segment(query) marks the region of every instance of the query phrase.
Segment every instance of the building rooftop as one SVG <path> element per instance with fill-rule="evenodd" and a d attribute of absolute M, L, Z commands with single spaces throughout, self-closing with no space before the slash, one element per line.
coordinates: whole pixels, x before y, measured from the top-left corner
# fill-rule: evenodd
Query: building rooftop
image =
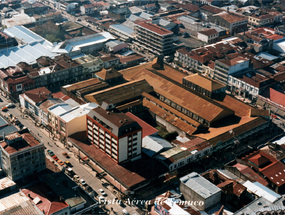
<path fill-rule="evenodd" d="M 66 112 L 60 115 L 59 114 L 60 118 L 61 119 L 65 122 L 69 122 L 78 117 L 80 117 L 87 114 L 93 109 L 99 106 L 95 103 L 87 103 L 73 108 Z"/>
<path fill-rule="evenodd" d="M 221 189 L 216 186 L 203 177 L 197 173 L 196 172 L 192 172 L 192 173 L 180 178 L 180 182 L 186 185 L 187 186 L 203 198 L 205 199 L 210 197 L 215 194 L 221 192 Z"/>
<path fill-rule="evenodd" d="M 281 198 L 281 195 L 280 195 L 276 193 L 270 189 L 263 185 L 258 182 L 253 182 L 247 181 L 243 184 L 247 189 L 247 190 L 251 192 L 260 197 L 262 197 L 266 199 L 272 203 L 276 202 L 277 200 Z"/>
<path fill-rule="evenodd" d="M 265 198 L 263 197 L 261 197 L 254 200 L 250 203 L 244 207 L 234 213 L 234 215 L 241 215 L 248 214 L 252 215 L 258 213 L 259 210 L 263 210 L 263 209 L 271 211 L 279 210 L 284 208 L 284 198 L 280 198 L 280 199 L 273 203 L 272 203 Z"/>
<path fill-rule="evenodd" d="M 216 7 L 206 4 L 201 7 L 200 8 L 200 9 L 208 11 L 214 14 L 217 14 L 222 12 L 225 11 L 221 9 L 217 7 Z"/>
<path fill-rule="evenodd" d="M 22 151 L 24 150 L 40 144 L 42 144 L 28 131 L 29 132 L 21 133 L 16 132 L 9 135 L 6 135 L 4 141 L 0 143 L 1 147 L 10 155 L 17 152 Z M 15 141 L 12 140 L 16 139 L 15 140 Z"/>
<path fill-rule="evenodd" d="M 39 87 L 41 88 L 32 89 L 34 90 L 25 91 L 25 96 L 26 96 L 30 99 L 37 104 L 38 103 L 45 101 L 51 94 L 51 92 L 45 87 Z"/>
<path fill-rule="evenodd" d="M 256 181 L 260 183 L 265 186 L 269 185 L 268 184 L 268 183 L 265 179 L 260 176 L 253 170 L 249 167 L 245 165 L 238 163 L 236 163 L 236 164 L 231 167 L 233 167 L 237 168 L 239 171 L 249 179 L 252 181 Z"/>
<path fill-rule="evenodd" d="M 207 98 L 199 95 L 193 92 L 191 92 L 181 87 L 176 84 L 171 82 L 164 78 L 144 68 L 145 69 L 138 70 L 131 79 L 134 80 L 138 80 L 145 79 L 154 89 L 154 91 L 174 102 L 184 108 L 210 122 L 214 121 L 229 115 L 233 114 L 233 111 L 226 108 L 218 104 L 216 104 Z M 204 112 L 204 108 L 211 109 L 211 112 L 205 111 Z M 190 98 L 193 102 L 190 103 L 185 100 Z"/>
<path fill-rule="evenodd" d="M 234 13 L 230 12 L 229 13 L 227 12 L 222 12 L 218 14 L 213 15 L 215 16 L 219 16 L 225 20 L 226 21 L 230 23 L 234 23 L 242 21 L 247 21 L 247 17 Z"/>
<path fill-rule="evenodd" d="M 134 33 L 135 33 L 133 29 L 121 24 L 114 24 L 109 26 L 110 29 L 114 29 L 124 34 L 127 34 L 129 37 L 133 38 L 134 37 Z"/>
<path fill-rule="evenodd" d="M 101 71 L 96 73 L 96 76 L 104 80 L 104 81 L 108 81 L 116 78 L 121 78 L 122 76 L 123 75 L 116 70 L 112 68 L 111 69 L 107 69 L 103 68 Z"/>
<path fill-rule="evenodd" d="M 215 34 L 219 33 L 218 32 L 216 29 L 212 28 L 208 29 L 207 29 L 199 31 L 198 33 L 205 34 L 203 35 L 209 36 Z"/>
<path fill-rule="evenodd" d="M 191 12 L 195 12 L 199 11 L 199 6 L 189 3 L 184 4 L 186 3 L 182 4 L 178 4 L 174 5 L 174 7 L 179 8 L 181 8 L 187 10 Z"/>
<path fill-rule="evenodd" d="M 96 78 L 93 78 L 86 80 L 72 84 L 66 85 L 61 88 L 65 89 L 68 92 L 70 92 L 82 89 L 83 88 L 91 86 L 95 84 L 101 83 L 102 82 L 98 79 Z"/>
<path fill-rule="evenodd" d="M 44 211 L 45 215 L 53 214 L 62 210 L 69 207 L 69 205 L 63 201 L 60 200 L 59 196 L 53 193 L 51 189 L 43 183 L 38 182 L 21 190 L 26 196 L 36 203 L 36 206 L 42 211 Z M 40 201 L 35 201 L 35 200 L 39 200 Z"/>
<path fill-rule="evenodd" d="M 150 157 L 152 157 L 158 153 L 164 150 L 165 150 L 169 149 L 173 147 L 169 142 L 157 135 L 150 135 L 152 136 L 147 136 L 142 139 L 142 150 L 144 153 Z"/>
<path fill-rule="evenodd" d="M 216 60 L 218 61 L 230 67 L 230 66 L 234 66 L 238 64 L 244 63 L 245 62 L 250 60 L 242 56 L 238 56 L 238 57 L 232 59 L 226 58 Z"/>
<path fill-rule="evenodd" d="M 141 22 L 137 23 L 137 25 L 148 30 L 157 34 L 161 36 L 170 35 L 174 34 L 173 33 L 173 32 L 166 29 L 162 28 L 155 24 L 144 22 Z"/>
<path fill-rule="evenodd" d="M 131 118 L 139 124 L 142 128 L 142 138 L 143 138 L 150 135 L 158 134 L 158 130 L 157 129 L 153 127 L 149 124 L 144 121 L 130 112 L 128 112 L 124 114 L 128 116 Z"/>
<path fill-rule="evenodd" d="M 212 92 L 219 89 L 226 87 L 224 84 L 219 83 L 219 82 L 209 78 L 205 76 L 199 75 L 201 74 L 196 73 L 185 77 L 183 79 L 195 84 L 196 85 L 209 91 Z"/>
<path fill-rule="evenodd" d="M 137 81 L 133 81 L 119 85 L 103 90 L 89 94 L 84 96 L 88 101 L 97 103 L 97 104 L 101 105 L 104 101 L 108 101 L 109 103 L 113 103 L 114 105 L 137 98 L 138 97 L 144 92 L 148 92 L 149 93 L 153 91 L 153 88 L 144 80 L 135 80 Z"/>
<path fill-rule="evenodd" d="M 57 104 L 56 104 L 48 108 L 49 112 L 53 113 L 54 115 L 59 116 L 64 113 L 72 109 L 73 108 L 69 105 L 65 103 L 59 104 L 61 103 Z"/>
<path fill-rule="evenodd" d="M 6 28 L 4 31 L 7 35 L 11 36 L 23 41 L 24 45 L 20 45 L 15 47 L 8 47 L 10 48 L 0 50 L 0 67 L 5 68 L 9 66 L 16 66 L 20 62 L 25 62 L 31 65 L 36 63 L 36 59 L 42 56 L 48 56 L 53 58 L 58 54 L 53 52 L 53 44 L 38 35 L 26 28 L 22 26 L 15 26 L 10 28 Z"/>
<path fill-rule="evenodd" d="M 3 194 L 3 190 L 8 189 L 6 188 L 10 188 L 16 186 L 16 183 L 8 177 L 3 177 L 5 178 L 1 178 L 0 181 L 0 190 L 1 194 Z"/>
<path fill-rule="evenodd" d="M 35 204 L 27 197 L 21 192 L 18 192 L 2 198 L 0 198 L 0 214 L 5 215 L 11 214 L 16 215 L 25 214 L 29 214 L 46 215 L 38 208 L 37 208 Z"/>

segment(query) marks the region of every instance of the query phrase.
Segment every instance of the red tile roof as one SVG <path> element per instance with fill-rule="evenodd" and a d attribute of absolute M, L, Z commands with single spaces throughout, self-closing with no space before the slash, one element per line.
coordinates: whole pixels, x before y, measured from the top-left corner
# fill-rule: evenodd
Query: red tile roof
<path fill-rule="evenodd" d="M 215 34 L 217 34 L 218 33 L 216 29 L 210 28 L 211 29 L 206 29 L 199 31 L 199 33 L 209 36 Z"/>
<path fill-rule="evenodd" d="M 57 98 L 62 100 L 65 101 L 71 98 L 65 95 L 60 91 L 61 92 L 53 93 L 52 96 L 53 98 Z"/>
<path fill-rule="evenodd" d="M 139 26 L 154 32 L 157 34 L 161 35 L 162 36 L 166 35 L 173 34 L 173 32 L 158 26 L 158 25 L 150 23 L 144 22 L 140 22 L 136 24 L 139 25 Z"/>
<path fill-rule="evenodd" d="M 5 136 L 7 140 L 11 140 L 20 137 L 22 137 L 22 139 L 8 145 L 7 141 L 4 141 L 1 143 L 0 144 L 5 151 L 9 154 L 10 154 L 21 151 L 25 149 L 30 148 L 34 146 L 39 145 L 40 143 L 32 134 L 28 133 L 19 134 L 18 132 Z"/>
<path fill-rule="evenodd" d="M 245 165 L 238 163 L 233 166 L 234 167 L 235 167 L 245 176 L 252 181 L 256 181 L 260 183 L 265 186 L 269 185 L 268 184 L 268 183 L 265 179 L 260 176 L 249 167 Z"/>
<path fill-rule="evenodd" d="M 46 87 L 41 87 L 39 88 L 38 88 L 31 90 L 25 92 L 24 94 L 29 98 L 36 103 L 38 103 L 46 100 L 51 93 Z"/>
<path fill-rule="evenodd" d="M 185 4 L 178 4 L 173 6 L 177 8 L 182 8 L 189 11 L 194 12 L 200 11 L 199 10 L 199 6 L 189 3 Z"/>
<path fill-rule="evenodd" d="M 143 137 L 148 136 L 154 134 L 158 132 L 159 131 L 147 123 L 136 116 L 129 112 L 128 111 L 125 115 L 129 116 L 131 118 L 139 124 L 142 128 L 142 138 L 145 138 Z"/>
<path fill-rule="evenodd" d="M 252 166 L 255 170 L 256 171 L 263 175 L 269 180 L 274 183 L 277 187 L 279 187 L 285 184 L 285 165 L 283 164 L 275 158 L 266 153 L 262 151 L 258 150 L 242 158 L 242 160 L 248 163 L 248 165 Z M 260 163 L 263 163 L 263 166 L 256 167 L 256 166 L 251 163 L 253 158 L 256 162 L 256 158 L 257 160 L 261 156 L 265 158 L 264 160 L 263 158 Z M 265 159 L 267 159 L 268 161 L 265 163 Z M 251 161 L 251 162 L 247 162 L 250 161 Z"/>
<path fill-rule="evenodd" d="M 53 214 L 62 210 L 69 207 L 69 205 L 63 201 L 60 201 L 58 197 L 52 198 L 50 197 L 53 195 L 48 195 L 46 194 L 52 192 L 52 190 L 50 190 L 50 188 L 41 183 L 37 183 L 27 187 L 29 188 L 22 189 L 22 192 L 31 199 L 31 200 L 36 198 L 37 197 L 41 200 L 36 206 L 42 211 L 44 211 L 46 215 Z"/>
<path fill-rule="evenodd" d="M 208 5 L 202 5 L 204 6 L 200 7 L 200 9 L 208 11 L 213 13 L 215 14 L 225 11 L 219 8 Z"/>
<path fill-rule="evenodd" d="M 230 13 L 225 12 L 217 15 L 218 16 L 219 16 L 225 20 L 226 21 L 230 23 L 234 23 L 242 21 L 248 20 L 247 17 L 243 16 L 230 12 Z"/>

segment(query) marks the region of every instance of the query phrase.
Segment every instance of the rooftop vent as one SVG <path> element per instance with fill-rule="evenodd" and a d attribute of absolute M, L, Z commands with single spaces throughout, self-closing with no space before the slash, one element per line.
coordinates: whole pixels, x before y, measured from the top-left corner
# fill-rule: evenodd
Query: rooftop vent
<path fill-rule="evenodd" d="M 123 120 L 126 122 L 129 120 L 125 119 Z"/>
<path fill-rule="evenodd" d="M 108 115 L 110 115 L 110 112 L 107 112 Z"/>
<path fill-rule="evenodd" d="M 121 120 L 118 122 L 123 123 L 123 121 Z"/>

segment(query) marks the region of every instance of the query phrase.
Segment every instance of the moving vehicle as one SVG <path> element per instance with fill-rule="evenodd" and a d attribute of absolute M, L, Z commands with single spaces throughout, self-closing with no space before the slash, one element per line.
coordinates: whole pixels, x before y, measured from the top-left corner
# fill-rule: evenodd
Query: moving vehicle
<path fill-rule="evenodd" d="M 103 189 L 100 189 L 98 190 L 101 195 L 102 193 L 102 196 L 107 196 L 107 195 Z"/>
<path fill-rule="evenodd" d="M 63 152 L 62 155 L 63 155 L 67 158 L 70 158 L 68 154 L 66 153 L 68 152 Z"/>
<path fill-rule="evenodd" d="M 13 103 L 9 103 L 5 106 L 8 108 L 11 108 L 15 106 Z"/>

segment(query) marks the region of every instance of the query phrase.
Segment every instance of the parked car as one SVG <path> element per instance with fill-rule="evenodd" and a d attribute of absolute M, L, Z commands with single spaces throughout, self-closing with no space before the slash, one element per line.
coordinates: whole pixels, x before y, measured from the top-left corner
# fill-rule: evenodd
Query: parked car
<path fill-rule="evenodd" d="M 65 161 L 64 164 L 65 162 L 66 166 L 72 167 L 71 163 L 69 162 L 71 161 Z"/>
<path fill-rule="evenodd" d="M 103 189 L 100 189 L 98 190 L 101 195 L 102 193 L 102 196 L 107 196 L 107 195 Z"/>
<path fill-rule="evenodd" d="M 80 179 L 79 182 L 83 187 L 87 186 L 87 184 L 84 179 Z"/>
<path fill-rule="evenodd" d="M 15 106 L 13 103 L 9 103 L 5 106 L 8 108 L 11 108 Z"/>
<path fill-rule="evenodd" d="M 47 150 L 47 152 L 50 156 L 54 156 L 55 155 L 51 150 Z"/>
<path fill-rule="evenodd" d="M 57 160 L 57 163 L 61 166 L 65 165 L 64 164 L 61 160 Z"/>
<path fill-rule="evenodd" d="M 63 152 L 62 155 L 63 155 L 67 158 L 70 158 L 68 154 L 66 153 L 68 152 Z"/>
<path fill-rule="evenodd" d="M 4 112 L 9 110 L 8 109 L 5 105 L 5 107 L 2 107 L 2 111 Z"/>
<path fill-rule="evenodd" d="M 74 175 L 73 177 L 74 181 L 77 181 L 75 182 L 79 181 L 80 177 L 78 175 Z"/>
<path fill-rule="evenodd" d="M 72 168 L 66 168 L 65 171 L 68 175 L 73 176 L 71 175 L 75 175 L 75 174 Z"/>
<path fill-rule="evenodd" d="M 59 159 L 56 155 L 53 155 L 52 158 L 56 161 L 60 160 Z"/>
<path fill-rule="evenodd" d="M 123 215 L 129 215 L 128 211 L 125 209 L 122 210 Z"/>

